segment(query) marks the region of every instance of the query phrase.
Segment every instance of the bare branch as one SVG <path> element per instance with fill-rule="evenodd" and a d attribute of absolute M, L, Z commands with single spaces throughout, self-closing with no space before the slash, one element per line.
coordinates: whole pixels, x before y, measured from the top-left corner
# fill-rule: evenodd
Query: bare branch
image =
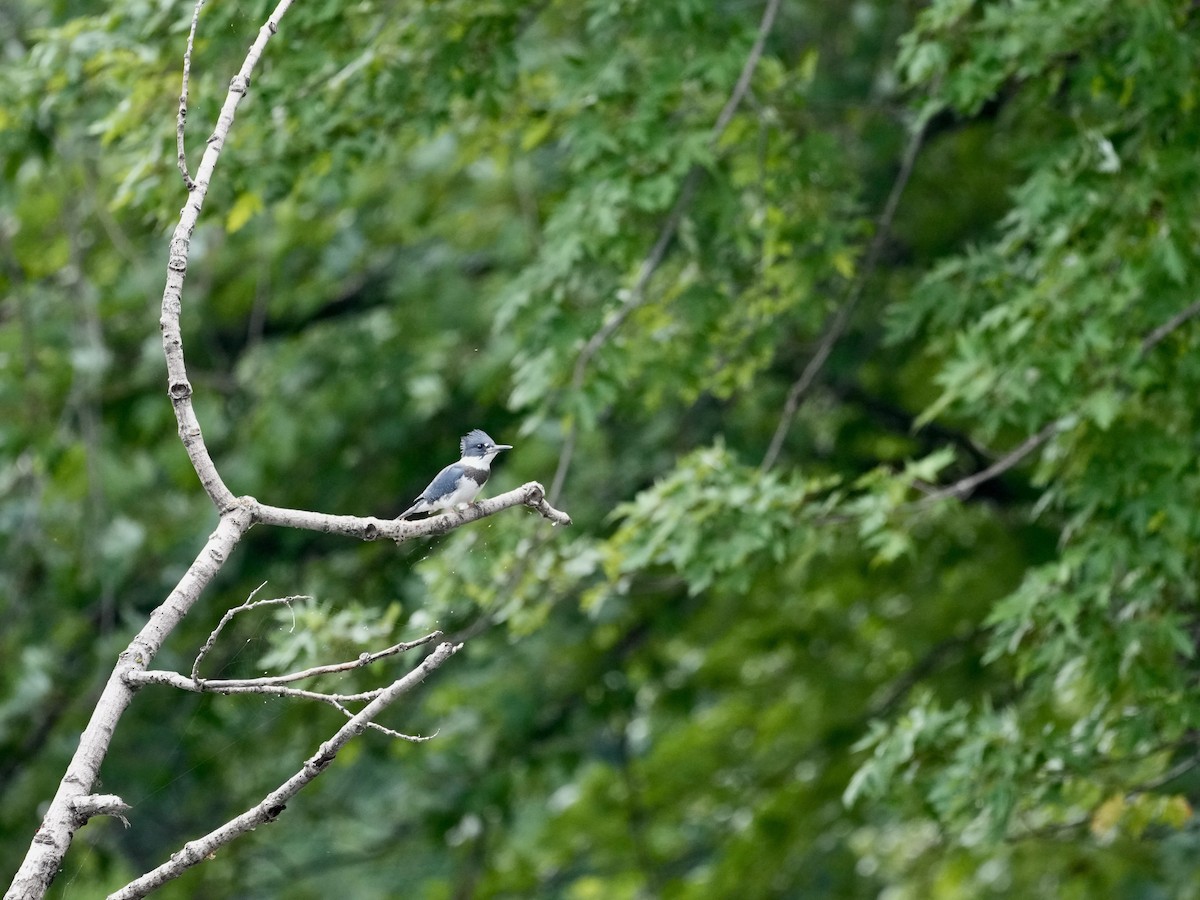
<path fill-rule="evenodd" d="M 343 535 L 369 541 L 385 538 L 400 542 L 420 537 L 444 534 L 461 526 L 512 507 L 524 505 L 536 511 L 556 525 L 571 525 L 569 514 L 550 506 L 541 483 L 529 482 L 517 488 L 495 497 L 477 501 L 463 509 L 450 511 L 418 520 L 383 520 L 373 517 L 356 517 L 282 508 L 259 503 L 251 498 L 244 498 L 254 509 L 255 521 L 260 523 Z"/>
<path fill-rule="evenodd" d="M 196 865 L 233 840 L 259 825 L 273 821 L 284 811 L 287 802 L 329 766 L 343 747 L 364 730 L 373 719 L 396 699 L 416 686 L 460 649 L 461 645 L 442 643 L 421 663 L 408 674 L 394 682 L 318 748 L 316 753 L 306 760 L 300 770 L 256 805 L 202 837 L 187 843 L 165 863 L 136 879 L 109 896 L 109 900 L 131 900 L 142 897 Z"/>
<path fill-rule="evenodd" d="M 762 471 L 767 471 L 775 464 L 800 403 L 826 362 L 834 346 L 844 333 L 853 311 L 863 295 L 867 282 L 874 272 L 887 239 L 903 192 L 909 180 L 925 136 L 930 115 L 926 114 L 919 119 L 906 147 L 899 168 L 862 265 L 848 290 L 845 298 L 828 322 L 815 352 L 799 377 L 790 388 L 779 422 L 760 467 Z"/>
<path fill-rule="evenodd" d="M 252 522 L 249 509 L 236 507 L 225 515 L 185 574 L 167 598 L 150 616 L 146 624 L 120 656 L 80 738 L 79 743 L 22 864 L 5 895 L 5 900 L 26 900 L 43 896 L 60 867 L 77 829 L 83 824 L 74 806 L 92 790 L 117 723 L 132 699 L 136 689 L 127 674 L 145 668 L 160 650 L 163 642 L 197 601 L 202 591 L 215 576 Z"/>
<path fill-rule="evenodd" d="M 172 671 L 160 670 L 140 670 L 127 673 L 127 680 L 135 684 L 164 684 L 199 693 L 275 693 L 281 695 L 312 697 L 314 693 L 296 690 L 274 691 L 264 689 L 288 684 L 292 682 L 328 674 L 344 673 L 429 643 L 442 637 L 442 631 L 434 631 L 416 640 L 398 643 L 377 652 L 365 652 L 355 659 L 341 663 L 317 666 L 283 675 L 244 679 L 202 679 L 197 674 L 199 662 L 214 643 L 223 626 L 237 613 L 255 606 L 286 603 L 308 597 L 288 597 L 243 604 L 228 611 L 210 636 L 195 664 L 190 677 Z M 330 697 L 347 702 L 373 699 L 378 690 L 351 695 L 321 693 L 321 697 Z"/>
<path fill-rule="evenodd" d="M 119 658 L 83 732 L 75 752 L 22 863 L 5 894 L 5 900 L 26 900 L 43 896 L 56 875 L 77 831 L 83 821 L 73 806 L 92 790 L 116 725 L 132 699 L 136 687 L 125 678 L 128 672 L 145 668 L 224 563 L 253 521 L 250 508 L 239 503 L 222 481 L 209 454 L 191 402 L 191 388 L 184 363 L 180 325 L 183 283 L 187 268 L 190 242 L 215 165 L 254 67 L 292 0 L 280 0 L 250 49 L 237 76 L 233 80 L 171 241 L 160 323 L 168 373 L 168 393 L 173 405 L 181 439 L 204 488 L 222 516 L 220 523 L 186 573 Z"/>
<path fill-rule="evenodd" d="M 257 694 L 313 700 L 320 702 L 336 701 L 341 703 L 364 702 L 374 699 L 384 688 L 379 688 L 368 691 L 351 694 L 330 693 L 286 686 L 268 679 L 193 679 L 184 674 L 168 670 L 139 670 L 127 673 L 126 680 L 133 685 L 140 686 L 153 684 L 167 686 L 194 693 L 206 693 L 227 695 L 242 694 Z"/>
<path fill-rule="evenodd" d="M 571 393 L 578 393 L 584 383 L 586 371 L 595 355 L 628 318 L 630 314 L 645 303 L 648 282 L 660 265 L 686 211 L 690 207 L 702 170 L 699 165 L 693 165 L 683 178 L 675 202 L 663 223 L 655 243 L 641 264 L 633 286 L 623 295 L 621 304 L 607 316 L 600 328 L 590 337 L 581 350 L 572 372 Z M 747 92 L 778 11 L 780 0 L 768 0 L 754 41 L 730 96 L 721 111 L 710 132 L 709 143 L 714 146 L 726 130 Z M 573 417 L 563 445 L 549 495 L 550 504 L 557 502 L 569 471 L 578 436 L 579 421 Z"/>
<path fill-rule="evenodd" d="M 316 701 L 331 706 L 351 719 L 355 714 L 343 704 L 370 702 L 387 690 L 387 686 L 352 694 L 329 693 L 290 687 L 276 683 L 269 678 L 253 679 L 194 680 L 180 673 L 167 670 L 149 670 L 129 672 L 126 681 L 137 686 L 154 684 L 172 687 L 189 692 L 223 695 L 254 694 Z M 386 734 L 412 742 L 422 742 L 430 738 L 403 734 L 369 721 L 366 726 Z"/>
<path fill-rule="evenodd" d="M 192 50 L 200 12 L 206 0 L 197 0 L 194 9 L 183 62 L 182 84 L 177 117 L 177 161 L 185 187 L 190 193 L 196 184 L 188 173 L 185 148 L 185 130 L 188 102 L 188 91 Z"/>
<path fill-rule="evenodd" d="M 256 522 L 342 533 L 368 540 L 383 536 L 399 541 L 447 531 L 510 506 L 525 504 L 556 524 L 570 525 L 570 517 L 547 503 L 542 486 L 534 481 L 505 495 L 475 504 L 466 510 L 415 522 L 381 522 L 375 519 L 325 515 L 262 505 L 252 498 L 236 498 L 222 480 L 208 450 L 192 402 L 192 389 L 186 372 L 181 331 L 182 299 L 191 241 L 217 162 L 241 101 L 248 90 L 253 70 L 293 0 L 280 0 L 260 30 L 231 84 L 193 181 L 189 185 L 181 135 L 186 116 L 190 56 L 202 0 L 197 0 L 188 44 L 177 124 L 181 169 L 190 191 L 171 239 L 160 321 L 170 396 L 182 443 L 203 487 L 220 514 L 219 524 L 183 577 L 119 657 L 19 869 L 4 896 L 6 900 L 27 900 L 44 896 L 87 815 L 102 808 L 99 801 L 88 800 L 118 722 L 144 680 L 141 675 L 220 569 L 247 530 Z M 326 766 L 350 735 L 362 732 L 373 715 L 457 651 L 457 645 L 443 644 L 413 672 L 381 691 L 354 696 L 369 702 L 306 767 L 295 791 Z M 336 695 L 318 695 L 322 702 L 342 702 Z M 262 806 L 272 819 L 283 807 Z M 206 651 L 200 651 L 194 676 Z M 203 684 L 196 677 L 189 684 Z"/>
<path fill-rule="evenodd" d="M 203 487 L 219 511 L 224 512 L 236 503 L 235 497 L 222 480 L 205 444 L 202 431 L 192 404 L 192 388 L 187 376 L 180 325 L 183 284 L 187 270 L 191 239 L 217 162 L 234 119 L 237 108 L 249 88 L 251 75 L 268 41 L 278 30 L 278 24 L 293 0 L 280 0 L 249 50 L 238 73 L 232 80 L 215 129 L 209 139 L 192 187 L 171 240 L 160 322 L 168 373 L 168 394 L 172 402 L 181 439 Z"/>
<path fill-rule="evenodd" d="M 341 663 L 318 666 L 284 675 L 243 680 L 239 683 L 269 685 L 286 684 L 291 682 L 321 675 L 345 672 L 364 667 L 379 660 L 405 652 L 416 647 L 424 645 L 442 637 L 442 631 L 434 631 L 416 640 L 398 643 L 382 650 L 371 653 L 365 652 L 355 659 Z M 207 679 L 204 683 L 210 687 L 218 682 Z"/>

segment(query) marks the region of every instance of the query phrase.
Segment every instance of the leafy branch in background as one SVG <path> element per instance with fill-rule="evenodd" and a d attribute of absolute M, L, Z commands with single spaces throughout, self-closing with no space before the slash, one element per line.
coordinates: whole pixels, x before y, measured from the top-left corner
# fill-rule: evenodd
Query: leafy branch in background
<path fill-rule="evenodd" d="M 528 505 L 556 524 L 570 524 L 570 517 L 546 503 L 541 486 L 535 482 L 471 507 L 414 523 L 324 514 L 264 505 L 250 497 L 237 497 L 226 487 L 208 450 L 193 404 L 193 391 L 185 366 L 181 328 L 182 296 L 192 237 L 218 160 L 257 63 L 293 0 L 281 0 L 260 29 L 230 87 L 194 179 L 187 175 L 182 133 L 187 111 L 187 82 L 193 37 L 203 0 L 197 0 L 189 34 L 179 112 L 179 163 L 189 195 L 171 241 L 160 323 L 168 376 L 168 394 L 173 405 L 181 439 L 200 483 L 221 516 L 218 526 L 179 583 L 120 656 L 22 864 L 5 895 L 6 900 L 26 900 L 43 897 L 59 871 L 76 832 L 94 815 L 120 815 L 128 809 L 119 798 L 91 793 L 121 717 L 142 685 L 169 684 L 186 689 L 234 693 L 244 689 L 297 695 L 301 692 L 262 683 L 209 685 L 195 674 L 204 651 L 198 656 L 190 679 L 146 671 L 148 666 L 254 523 L 345 534 L 365 540 L 387 537 L 399 543 L 417 537 L 441 533 L 512 506 Z M 212 851 L 281 813 L 285 802 L 325 769 L 345 744 L 372 724 L 376 716 L 455 654 L 462 645 L 443 642 L 409 673 L 378 690 L 354 697 L 307 692 L 305 696 L 334 703 L 351 718 L 295 775 L 252 808 L 205 837 L 188 844 L 173 859 L 114 893 L 113 897 L 140 897 L 206 858 Z M 352 715 L 340 704 L 354 700 L 367 701 L 361 712 Z M 225 623 L 224 619 L 210 638 L 212 642 Z M 405 646 L 418 646 L 434 636 Z M 308 672 L 282 678 L 304 677 Z"/>

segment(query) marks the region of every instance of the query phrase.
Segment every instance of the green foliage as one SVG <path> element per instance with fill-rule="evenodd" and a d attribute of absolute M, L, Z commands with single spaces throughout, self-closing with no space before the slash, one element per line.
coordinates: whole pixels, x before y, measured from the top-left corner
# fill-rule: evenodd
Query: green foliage
<path fill-rule="evenodd" d="M 1200 324 L 1183 313 L 1196 301 L 1199 21 L 1190 3 L 1011 2 L 784 4 L 734 116 L 715 130 L 749 54 L 763 9 L 721 1 L 297 3 L 270 44 L 234 127 L 193 240 L 182 325 L 207 443 L 231 487 L 269 502 L 339 513 L 395 515 L 453 453 L 458 434 L 478 425 L 518 447 L 498 463 L 489 492 L 552 476 L 566 434 L 579 443 L 559 504 L 574 517 L 568 530 L 516 509 L 432 542 L 396 547 L 256 528 L 157 663 L 185 671 L 221 614 L 255 589 L 316 599 L 237 617 L 204 665 L 207 675 L 260 673 L 344 660 L 439 627 L 466 648 L 383 724 L 437 739 L 412 746 L 367 733 L 277 821 L 162 891 L 162 896 L 371 897 L 1191 896 L 1195 890 L 1196 644 Z M 114 656 L 191 560 L 214 521 L 175 435 L 155 329 L 168 235 L 184 197 L 171 137 L 191 4 L 136 3 L 99 11 L 70 4 L 9 4 L 0 67 L 0 402 L 0 869 L 14 867 Z M 344 720 L 337 711 L 277 699 L 193 697 L 147 687 L 123 719 L 101 777 L 134 806 L 129 831 L 95 821 L 82 830 L 60 879 L 66 896 L 110 890 L 262 796 Z M 193 172 L 229 82 L 268 5 L 207 4 L 193 51 L 187 138 Z M 793 421 L 777 463 L 761 468 L 791 385 L 810 361 L 832 313 L 854 295 L 858 306 Z M 914 122 L 929 118 L 915 169 L 872 268 L 868 253 Z M 926 495 L 986 467 L 1053 422 L 1053 435 L 965 498 Z M 321 683 L 348 692 L 384 683 L 418 657 L 414 652 Z M 575 378 L 581 350 L 617 314 L 624 320 Z"/>

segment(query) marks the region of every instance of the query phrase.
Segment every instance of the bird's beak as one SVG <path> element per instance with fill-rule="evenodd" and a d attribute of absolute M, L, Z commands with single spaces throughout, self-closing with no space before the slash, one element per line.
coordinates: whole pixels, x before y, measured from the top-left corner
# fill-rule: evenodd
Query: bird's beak
<path fill-rule="evenodd" d="M 497 451 L 508 450 L 513 449 L 513 445 L 496 444 L 493 449 Z"/>

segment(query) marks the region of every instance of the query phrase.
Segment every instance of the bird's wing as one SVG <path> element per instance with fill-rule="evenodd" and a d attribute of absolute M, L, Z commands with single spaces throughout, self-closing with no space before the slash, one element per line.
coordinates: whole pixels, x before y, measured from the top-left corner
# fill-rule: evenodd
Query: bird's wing
<path fill-rule="evenodd" d="M 403 519 L 416 512 L 421 512 L 431 508 L 431 500 L 442 496 L 454 490 L 457 485 L 463 467 L 457 462 L 442 469 L 421 493 L 410 507 L 397 517 Z"/>
<path fill-rule="evenodd" d="M 459 463 L 454 463 L 444 468 L 430 483 L 422 493 L 418 499 L 431 502 L 454 491 L 465 470 L 464 466 Z"/>

